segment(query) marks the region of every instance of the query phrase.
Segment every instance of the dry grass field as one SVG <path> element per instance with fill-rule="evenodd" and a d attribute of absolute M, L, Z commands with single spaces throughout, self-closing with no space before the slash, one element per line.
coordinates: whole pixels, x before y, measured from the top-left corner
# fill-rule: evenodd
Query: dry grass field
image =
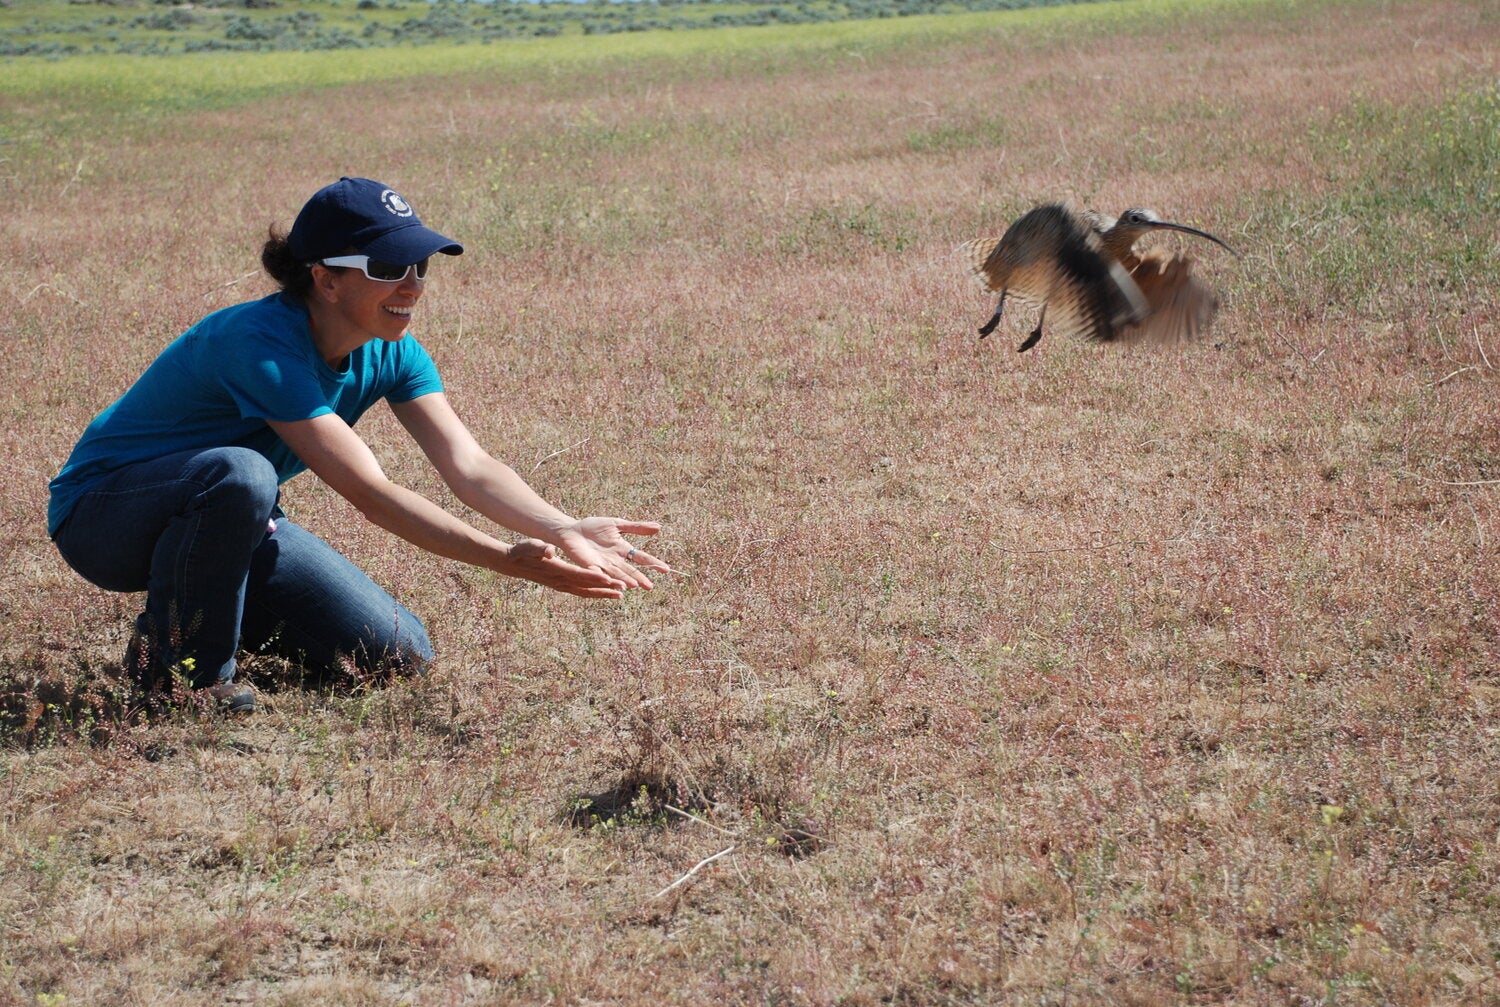
<path fill-rule="evenodd" d="M 12 294 L 0 391 L 5 577 L 0 586 L 0 1004 L 852 1004 L 1495 1004 L 1500 989 L 1500 13 L 1488 0 L 1182 5 L 1146 1 L 1077 10 L 909 20 L 804 46 L 726 31 L 723 51 L 546 61 L 397 79 L 123 116 L 66 94 L 3 100 L 1 259 Z M 391 182 L 469 253 L 439 264 L 413 329 L 436 356 L 456 406 L 484 442 L 568 510 L 661 520 L 654 549 L 683 573 L 618 603 L 587 603 L 427 557 L 371 527 L 309 475 L 285 487 L 286 509 L 367 567 L 427 622 L 440 658 L 421 681 L 314 688 L 265 658 L 245 662 L 265 709 L 238 722 L 182 713 L 148 726 L 121 723 L 112 671 L 141 598 L 95 591 L 65 567 L 44 536 L 45 487 L 85 423 L 204 311 L 263 293 L 258 241 L 317 187 L 347 172 Z M 1174 353 L 1046 340 L 1023 356 L 1024 311 L 983 342 L 974 333 L 993 307 L 952 253 L 1037 202 L 1062 198 L 1110 211 L 1141 205 L 1220 234 L 1244 260 L 1194 247 L 1225 302 L 1211 339 Z M 388 415 L 378 409 L 360 425 L 392 477 L 457 508 Z"/>

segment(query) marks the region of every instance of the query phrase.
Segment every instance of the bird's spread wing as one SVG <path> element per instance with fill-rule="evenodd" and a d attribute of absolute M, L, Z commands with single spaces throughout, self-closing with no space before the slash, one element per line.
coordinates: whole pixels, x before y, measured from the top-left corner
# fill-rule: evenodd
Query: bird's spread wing
<path fill-rule="evenodd" d="M 1060 250 L 1078 247 L 1099 249 L 1099 241 L 1088 224 L 1072 209 L 1061 204 L 1045 204 L 1032 209 L 1013 222 L 1001 237 L 968 241 L 959 247 L 959 252 L 972 276 L 986 289 L 1037 303 L 1045 302 L 1048 291 L 1048 265 L 1056 265 Z"/>
<path fill-rule="evenodd" d="M 1144 316 L 1146 301 L 1141 291 L 1129 274 L 1115 263 L 1107 261 L 1094 252 L 1071 259 L 1064 257 L 1047 302 L 1046 324 L 1050 333 L 1063 337 L 1073 337 L 1096 341 L 1112 341 L 1128 328 L 1139 323 Z"/>
<path fill-rule="evenodd" d="M 1192 274 L 1190 257 L 1159 250 L 1144 253 L 1132 273 L 1133 279 L 1145 298 L 1148 308 L 1139 323 L 1125 326 L 1120 331 L 1121 339 L 1158 344 L 1174 344 L 1196 339 L 1207 333 L 1217 309 L 1219 299 L 1208 286 Z"/>
<path fill-rule="evenodd" d="M 997 292 L 1001 290 L 998 272 L 991 268 L 996 261 L 995 257 L 1004 238 L 992 237 L 966 241 L 958 247 L 957 253 L 972 278 L 982 287 L 987 290 Z"/>
<path fill-rule="evenodd" d="M 972 274 L 987 290 L 1005 291 L 1008 296 L 1046 307 L 1045 328 L 1055 335 L 1107 341 L 1115 338 L 1119 328 L 1139 323 L 1147 304 L 1135 282 L 1123 268 L 1103 255 L 1100 238 L 1089 222 L 1071 209 L 1055 203 L 1030 210 L 1009 227 L 1003 237 L 970 241 L 959 247 Z"/>

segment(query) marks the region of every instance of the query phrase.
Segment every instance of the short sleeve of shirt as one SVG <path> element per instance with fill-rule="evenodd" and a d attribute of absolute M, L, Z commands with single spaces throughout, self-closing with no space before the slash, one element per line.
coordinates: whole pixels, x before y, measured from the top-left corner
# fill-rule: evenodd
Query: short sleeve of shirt
<path fill-rule="evenodd" d="M 383 395 L 388 401 L 397 403 L 406 402 L 424 395 L 443 391 L 443 386 L 435 363 L 425 348 L 413 337 L 408 335 L 392 347 L 390 355 L 395 357 L 395 374 L 393 383 Z"/>
<path fill-rule="evenodd" d="M 352 425 L 367 408 L 381 399 L 399 403 L 443 389 L 434 361 L 421 344 L 409 334 L 393 342 L 374 340 L 355 349 L 340 370 L 330 367 L 316 352 L 304 329 L 280 325 L 239 332 L 232 352 L 224 352 L 221 339 L 213 355 L 217 381 L 244 418 L 293 422 L 335 412 Z"/>

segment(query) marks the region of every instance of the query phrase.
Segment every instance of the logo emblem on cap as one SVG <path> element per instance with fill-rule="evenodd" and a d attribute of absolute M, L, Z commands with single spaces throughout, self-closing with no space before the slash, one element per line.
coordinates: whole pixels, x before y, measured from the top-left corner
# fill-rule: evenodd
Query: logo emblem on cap
<path fill-rule="evenodd" d="M 414 212 L 412 208 L 398 193 L 390 189 L 385 189 L 381 194 L 380 199 L 387 211 L 396 216 L 403 217 L 412 216 Z"/>

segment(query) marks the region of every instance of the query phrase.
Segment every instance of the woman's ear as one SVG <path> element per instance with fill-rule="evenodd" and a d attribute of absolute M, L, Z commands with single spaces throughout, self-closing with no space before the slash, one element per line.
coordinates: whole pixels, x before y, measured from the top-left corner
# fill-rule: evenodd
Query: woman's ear
<path fill-rule="evenodd" d="M 337 281 L 338 273 L 320 263 L 314 263 L 311 267 L 312 282 L 310 292 L 310 296 L 320 301 L 328 303 L 336 303 L 338 299 L 338 286 Z"/>

